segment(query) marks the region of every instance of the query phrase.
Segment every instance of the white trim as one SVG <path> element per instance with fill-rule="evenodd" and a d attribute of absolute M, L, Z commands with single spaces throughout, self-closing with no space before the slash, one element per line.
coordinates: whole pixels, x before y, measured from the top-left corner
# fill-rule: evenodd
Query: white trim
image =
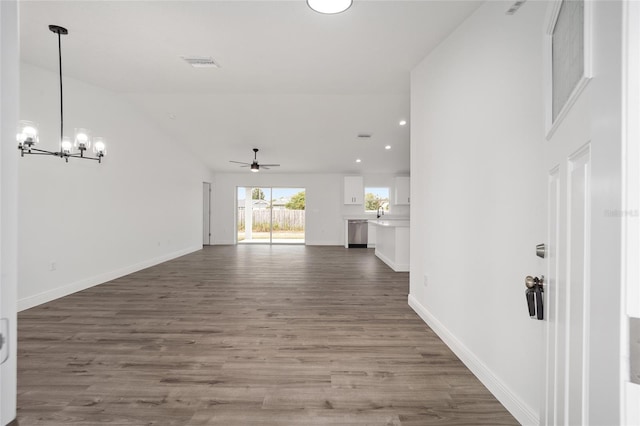
<path fill-rule="evenodd" d="M 624 413 L 622 425 L 635 426 L 640 425 L 640 404 L 637 403 L 640 401 L 640 385 L 628 382 L 625 382 L 623 390 L 623 401 L 625 401 L 626 407 L 626 412 Z"/>
<path fill-rule="evenodd" d="M 408 263 L 404 264 L 393 261 L 387 257 L 379 251 L 375 251 L 375 255 L 392 269 L 396 272 L 409 272 L 410 270 L 409 265 Z"/>
<path fill-rule="evenodd" d="M 621 351 L 622 357 L 620 371 L 622 392 L 621 405 L 621 417 L 623 425 L 640 425 L 640 385 L 629 382 L 630 368 L 630 350 L 629 317 L 640 317 L 640 266 L 637 260 L 640 255 L 640 220 L 637 216 L 640 204 L 640 144 L 637 140 L 640 136 L 640 127 L 636 118 L 640 111 L 640 79 L 638 75 L 640 70 L 640 6 L 637 2 L 625 2 L 623 6 L 623 31 L 622 124 L 622 186 L 621 273 L 622 285 L 621 304 L 622 308 L 621 323 Z"/>
<path fill-rule="evenodd" d="M 18 312 L 22 311 L 89 288 L 159 264 L 185 255 L 202 249 L 202 245 L 191 247 L 134 264 L 126 267 L 77 281 L 60 287 L 18 300 Z"/>
<path fill-rule="evenodd" d="M 623 108 L 622 119 L 623 134 L 622 173 L 623 197 L 621 214 L 622 218 L 622 254 L 623 264 L 622 273 L 623 281 L 626 292 L 626 300 L 622 301 L 628 315 L 634 317 L 640 317 L 640 265 L 637 260 L 640 256 L 640 220 L 637 216 L 640 206 L 640 144 L 638 140 L 640 136 L 640 128 L 637 117 L 640 112 L 640 80 L 637 76 L 640 71 L 640 55 L 638 51 L 640 47 L 640 5 L 636 2 L 625 2 L 625 23 L 623 65 Z"/>
<path fill-rule="evenodd" d="M 524 425 L 540 425 L 539 415 L 520 398 L 487 366 L 467 347 L 460 341 L 414 297 L 410 294 L 408 298 L 409 305 L 423 320 L 443 341 L 469 369 L 505 407 L 516 419 L 519 422 Z"/>
<path fill-rule="evenodd" d="M 344 245 L 339 242 L 335 241 L 308 241 L 304 244 L 307 246 L 331 246 L 344 247 L 342 246 Z"/>
<path fill-rule="evenodd" d="M 550 140 L 562 121 L 567 115 L 581 94 L 587 86 L 593 75 L 592 64 L 592 0 L 584 0 L 584 52 L 583 75 L 576 85 L 565 104 L 560 111 L 554 122 L 553 118 L 552 101 L 553 97 L 552 76 L 552 36 L 558 17 L 563 0 L 554 0 L 549 7 L 547 17 L 547 25 L 544 37 L 544 65 L 545 115 L 546 139 Z"/>

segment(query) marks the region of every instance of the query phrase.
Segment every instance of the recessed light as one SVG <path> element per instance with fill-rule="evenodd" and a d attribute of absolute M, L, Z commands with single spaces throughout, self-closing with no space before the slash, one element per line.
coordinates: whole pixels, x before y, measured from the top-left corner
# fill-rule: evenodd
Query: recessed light
<path fill-rule="evenodd" d="M 400 126 L 405 126 L 407 123 L 407 121 L 405 120 L 401 120 L 399 123 Z"/>
<path fill-rule="evenodd" d="M 361 163 L 362 160 L 358 158 L 357 160 L 356 158 L 356 163 Z"/>
<path fill-rule="evenodd" d="M 391 146 L 390 145 L 386 145 L 385 148 L 386 150 L 390 150 L 391 148 Z"/>
<path fill-rule="evenodd" d="M 327 14 L 334 14 L 343 12 L 349 8 L 352 4 L 352 0 L 307 0 L 308 6 L 313 10 L 320 13 Z"/>

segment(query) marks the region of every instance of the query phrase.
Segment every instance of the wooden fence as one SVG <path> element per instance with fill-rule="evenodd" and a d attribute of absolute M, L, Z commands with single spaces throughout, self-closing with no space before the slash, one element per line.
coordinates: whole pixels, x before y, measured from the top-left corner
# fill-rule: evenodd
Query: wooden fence
<path fill-rule="evenodd" d="M 305 210 L 298 210 L 278 209 L 272 210 L 268 209 L 252 211 L 253 224 L 252 229 L 257 232 L 264 231 L 269 231 L 269 226 L 271 222 L 271 216 L 273 213 L 273 231 L 303 231 L 305 222 Z M 245 211 L 243 207 L 238 210 L 238 230 L 245 230 Z"/>

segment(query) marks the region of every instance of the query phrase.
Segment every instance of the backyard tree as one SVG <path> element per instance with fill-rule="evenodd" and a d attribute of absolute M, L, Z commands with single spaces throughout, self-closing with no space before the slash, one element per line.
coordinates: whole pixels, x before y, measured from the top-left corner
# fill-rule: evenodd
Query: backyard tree
<path fill-rule="evenodd" d="M 376 211 L 382 204 L 384 200 L 378 197 L 374 194 L 372 193 L 366 193 L 365 196 L 365 210 L 368 211 Z"/>
<path fill-rule="evenodd" d="M 292 210 L 304 210 L 305 208 L 305 191 L 301 191 L 293 195 L 288 203 L 286 203 L 285 208 Z"/>
<path fill-rule="evenodd" d="M 263 191 L 259 188 L 254 188 L 252 191 L 252 199 L 255 200 L 265 200 L 265 195 Z"/>

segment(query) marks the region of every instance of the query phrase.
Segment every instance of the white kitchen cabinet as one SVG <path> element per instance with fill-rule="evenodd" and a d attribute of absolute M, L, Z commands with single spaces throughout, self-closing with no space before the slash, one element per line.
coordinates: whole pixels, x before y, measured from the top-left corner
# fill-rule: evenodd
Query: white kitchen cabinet
<path fill-rule="evenodd" d="M 362 176 L 344 176 L 344 204 L 358 205 L 363 204 L 364 194 L 364 181 Z"/>
<path fill-rule="evenodd" d="M 395 205 L 410 205 L 410 177 L 395 177 Z"/>
<path fill-rule="evenodd" d="M 368 235 L 367 248 L 375 248 L 376 244 L 376 231 L 377 227 L 374 223 L 368 222 Z"/>

